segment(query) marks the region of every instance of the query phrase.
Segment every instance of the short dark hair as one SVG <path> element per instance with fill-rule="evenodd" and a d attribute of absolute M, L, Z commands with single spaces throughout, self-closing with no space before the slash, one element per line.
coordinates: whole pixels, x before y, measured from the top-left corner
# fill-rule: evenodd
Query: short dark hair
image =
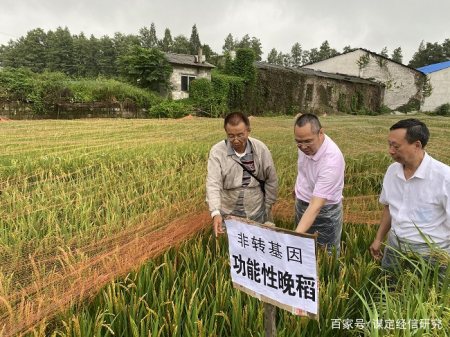
<path fill-rule="evenodd" d="M 302 127 L 309 123 L 310 124 L 311 124 L 312 131 L 315 133 L 319 133 L 319 132 L 322 127 L 320 122 L 317 116 L 313 114 L 309 113 L 308 113 L 298 116 L 295 122 L 295 126 Z"/>
<path fill-rule="evenodd" d="M 401 120 L 390 127 L 390 131 L 398 129 L 406 129 L 406 135 L 405 137 L 408 143 L 411 144 L 419 140 L 423 148 L 427 145 L 429 138 L 430 134 L 428 128 L 424 123 L 417 119 L 411 118 L 407 119 Z"/>
<path fill-rule="evenodd" d="M 246 115 L 241 112 L 232 112 L 227 115 L 224 120 L 224 127 L 225 129 L 228 124 L 231 125 L 235 126 L 237 125 L 241 122 L 245 122 L 243 123 L 248 127 L 246 128 L 250 128 L 250 123 L 249 119 Z"/>

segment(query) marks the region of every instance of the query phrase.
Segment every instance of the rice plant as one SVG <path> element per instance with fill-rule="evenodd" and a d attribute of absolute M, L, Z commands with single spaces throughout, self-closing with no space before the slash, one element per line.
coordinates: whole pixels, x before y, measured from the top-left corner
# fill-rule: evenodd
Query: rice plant
<path fill-rule="evenodd" d="M 204 190 L 207 156 L 211 145 L 225 138 L 221 119 L 197 119 L 187 120 L 128 120 L 16 121 L 0 124 L 0 260 L 0 335 L 10 336 L 9 327 L 20 322 L 31 336 L 262 336 L 262 305 L 254 299 L 233 289 L 230 282 L 225 239 L 213 240 L 209 230 L 204 230 L 195 238 L 143 264 L 145 260 L 182 241 L 184 236 L 174 228 L 193 226 L 185 220 L 170 228 L 170 223 L 183 217 L 201 222 L 209 220 L 197 215 L 205 213 Z M 390 162 L 386 139 L 389 126 L 399 120 L 398 116 L 361 117 L 349 116 L 328 117 L 321 119 L 326 132 L 341 147 L 347 163 L 344 205 L 346 224 L 344 228 L 342 255 L 338 262 L 320 254 L 320 317 L 318 322 L 300 318 L 279 310 L 277 320 L 278 336 L 363 336 L 444 336 L 450 320 L 448 282 L 440 286 L 432 270 L 425 264 L 403 276 L 393 291 L 388 280 L 371 259 L 367 249 L 375 232 L 380 210 L 377 200 L 383 175 Z M 263 140 L 271 149 L 280 179 L 280 199 L 275 210 L 277 225 L 292 229 L 293 202 L 291 194 L 296 175 L 296 149 L 293 140 L 293 119 L 285 117 L 252 118 L 252 136 Z M 448 131 L 450 120 L 420 115 L 432 131 L 427 151 L 434 157 L 448 164 L 450 160 Z M 387 320 L 387 327 L 373 326 L 379 320 Z M 53 303 L 41 303 L 43 298 L 52 298 L 57 302 Z M 402 327 L 402 320 L 409 323 L 409 330 Z M 68 301 L 56 300 L 68 293 Z M 95 283 L 99 286 L 88 288 L 86 283 Z M 157 247 L 159 240 L 167 245 Z"/>

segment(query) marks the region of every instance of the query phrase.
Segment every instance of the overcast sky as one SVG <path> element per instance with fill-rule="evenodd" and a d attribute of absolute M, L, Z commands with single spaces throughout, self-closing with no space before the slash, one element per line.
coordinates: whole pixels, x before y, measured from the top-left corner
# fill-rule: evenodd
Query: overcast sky
<path fill-rule="evenodd" d="M 285 53 L 289 52 L 294 42 L 299 42 L 304 49 L 318 48 L 324 40 L 328 40 L 331 47 L 341 51 L 344 46 L 361 47 L 378 53 L 386 46 L 390 55 L 395 48 L 402 46 L 404 64 L 408 63 L 421 41 L 442 43 L 446 38 L 450 38 L 450 26 L 449 22 L 450 0 L 292 0 L 153 0 L 0 0 L 0 44 L 6 44 L 11 39 L 15 40 L 33 29 L 55 30 L 58 26 L 67 27 L 72 34 L 83 32 L 88 36 L 92 34 L 97 37 L 105 35 L 112 37 L 115 32 L 137 35 L 141 27 L 150 27 L 151 23 L 155 24 L 158 38 L 162 38 L 166 27 L 170 29 L 173 37 L 180 34 L 190 37 L 192 26 L 196 23 L 202 45 L 207 44 L 216 52 L 221 53 L 225 37 L 230 33 L 237 39 L 246 34 L 259 38 L 262 44 L 265 60 L 269 51 L 274 48 Z"/>

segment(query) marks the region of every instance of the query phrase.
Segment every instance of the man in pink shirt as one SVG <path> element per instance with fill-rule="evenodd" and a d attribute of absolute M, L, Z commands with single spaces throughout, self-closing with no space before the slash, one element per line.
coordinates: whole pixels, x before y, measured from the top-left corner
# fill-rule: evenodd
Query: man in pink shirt
<path fill-rule="evenodd" d="M 303 114 L 296 119 L 294 130 L 295 141 L 298 148 L 298 173 L 295 188 L 295 216 L 296 232 L 303 233 L 311 233 L 318 232 L 318 244 L 326 249 L 330 255 L 335 248 L 338 257 L 340 253 L 340 242 L 343 218 L 342 205 L 345 163 L 343 155 L 338 147 L 324 132 L 318 117 L 312 114 Z"/>

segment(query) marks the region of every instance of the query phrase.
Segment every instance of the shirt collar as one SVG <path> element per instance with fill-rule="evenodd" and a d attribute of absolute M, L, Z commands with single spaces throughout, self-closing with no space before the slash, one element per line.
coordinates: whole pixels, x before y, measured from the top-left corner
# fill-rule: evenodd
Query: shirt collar
<path fill-rule="evenodd" d="M 231 145 L 231 141 L 230 143 L 227 139 L 226 141 L 227 149 L 227 155 L 231 156 L 236 155 L 235 151 Z M 251 143 L 249 138 L 248 137 L 246 144 L 245 153 L 247 154 L 252 153 L 252 148 Z"/>
<path fill-rule="evenodd" d="M 429 170 L 428 169 L 429 165 L 431 161 L 431 157 L 425 152 L 422 161 L 419 166 L 411 177 L 410 179 L 414 178 L 425 179 L 427 176 Z M 403 180 L 405 180 L 405 178 L 403 170 L 403 165 L 399 164 L 397 172 L 397 176 Z"/>
<path fill-rule="evenodd" d="M 431 157 L 425 152 L 424 151 L 424 156 L 419 166 L 416 170 L 413 176 L 418 178 L 425 179 L 427 175 L 428 171 L 428 167 L 430 162 L 431 162 Z"/>
<path fill-rule="evenodd" d="M 306 156 L 308 157 L 314 161 L 318 161 L 322 156 L 325 152 L 328 145 L 329 141 L 328 137 L 324 134 L 324 140 L 323 142 L 316 153 L 312 156 Z"/>

